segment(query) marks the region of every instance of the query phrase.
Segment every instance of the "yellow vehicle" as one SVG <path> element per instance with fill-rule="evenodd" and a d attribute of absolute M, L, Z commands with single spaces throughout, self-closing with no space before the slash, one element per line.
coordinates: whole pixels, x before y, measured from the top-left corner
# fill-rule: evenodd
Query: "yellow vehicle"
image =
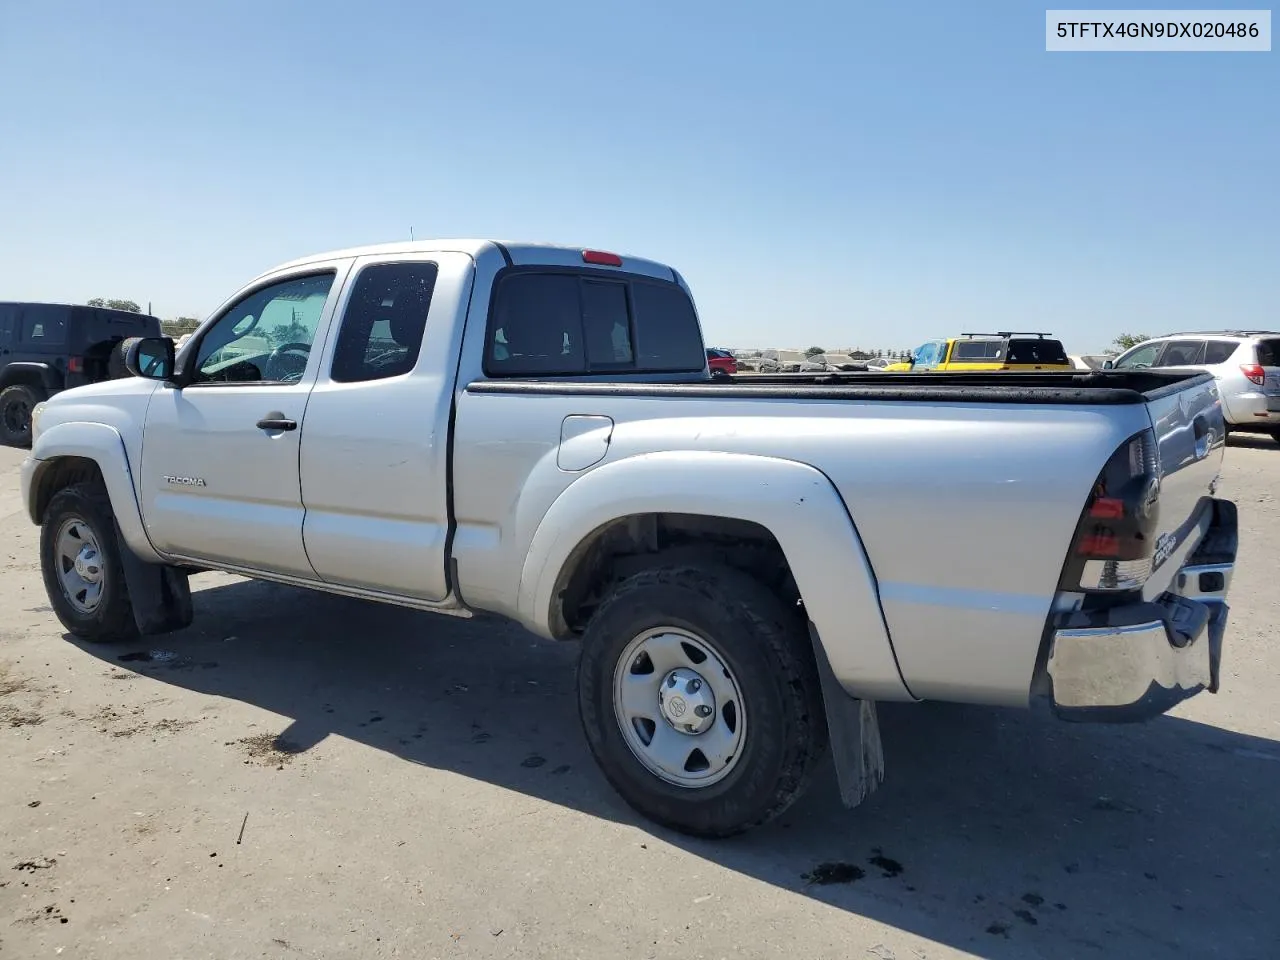
<path fill-rule="evenodd" d="M 966 333 L 958 337 L 928 341 L 913 352 L 911 360 L 886 366 L 885 372 L 904 371 L 925 371 L 980 372 L 1003 371 L 1023 372 L 1042 370 L 1070 370 L 1075 369 L 1061 342 L 1045 333 L 1003 331 L 992 334 Z"/>

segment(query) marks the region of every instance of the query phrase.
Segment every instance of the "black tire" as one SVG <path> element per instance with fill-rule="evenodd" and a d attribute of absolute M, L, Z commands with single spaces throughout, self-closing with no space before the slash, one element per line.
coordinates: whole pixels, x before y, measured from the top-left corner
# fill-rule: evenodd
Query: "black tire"
<path fill-rule="evenodd" d="M 124 378 L 130 375 L 125 363 L 125 354 L 132 340 L 140 338 L 128 338 L 114 344 L 108 354 L 107 359 L 107 377 L 112 380 Z"/>
<path fill-rule="evenodd" d="M 34 387 L 22 384 L 14 384 L 0 391 L 0 443 L 17 447 L 29 447 L 32 441 L 31 424 L 31 415 L 35 405 L 45 399 L 44 392 Z"/>
<path fill-rule="evenodd" d="M 591 750 L 609 782 L 633 809 L 659 824 L 688 835 L 711 838 L 730 836 L 763 824 L 782 813 L 805 791 L 828 742 L 818 675 L 805 622 L 753 578 L 730 568 L 679 565 L 644 570 L 615 586 L 599 607 L 584 633 L 578 672 L 580 718 Z M 649 629 L 666 626 L 685 630 L 710 642 L 739 687 L 746 716 L 745 738 L 734 766 L 722 780 L 706 787 L 679 786 L 661 779 L 638 760 L 623 735 L 613 706 L 615 666 L 632 640 Z"/>
<path fill-rule="evenodd" d="M 1270 435 L 1275 442 L 1280 443 L 1280 428 L 1270 430 Z"/>
<path fill-rule="evenodd" d="M 66 487 L 53 496 L 45 512 L 42 523 L 40 553 L 43 578 L 53 610 L 66 629 L 75 636 L 88 641 L 111 641 L 137 638 L 138 634 L 120 556 L 113 513 L 108 495 L 100 483 L 86 482 Z M 97 558 L 101 571 L 101 596 L 91 611 L 79 610 L 62 584 L 58 551 L 58 537 L 68 522 L 77 522 L 87 527 L 98 546 Z"/>

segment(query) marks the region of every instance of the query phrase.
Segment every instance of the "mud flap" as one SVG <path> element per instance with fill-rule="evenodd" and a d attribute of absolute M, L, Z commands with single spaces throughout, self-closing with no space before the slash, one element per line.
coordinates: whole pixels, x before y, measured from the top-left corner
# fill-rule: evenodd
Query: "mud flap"
<path fill-rule="evenodd" d="M 141 635 L 146 636 L 172 632 L 190 626 L 194 617 L 188 574 L 184 571 L 171 566 L 146 563 L 130 549 L 117 524 L 115 532 L 119 554 L 136 624 Z"/>
<path fill-rule="evenodd" d="M 816 630 L 810 622 L 809 632 L 820 677 L 830 742 L 842 801 L 846 808 L 855 808 L 875 791 L 884 778 L 884 759 L 875 702 L 851 697 L 840 684 L 835 676 Z"/>

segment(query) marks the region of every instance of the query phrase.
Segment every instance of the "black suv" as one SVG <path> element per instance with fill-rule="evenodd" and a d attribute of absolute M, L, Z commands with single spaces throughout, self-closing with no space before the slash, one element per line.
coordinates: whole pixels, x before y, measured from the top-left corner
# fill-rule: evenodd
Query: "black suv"
<path fill-rule="evenodd" d="M 12 446 L 25 446 L 31 443 L 31 413 L 36 404 L 63 389 L 126 376 L 120 345 L 125 338 L 162 336 L 160 321 L 153 316 L 97 307 L 40 303 L 0 302 L 0 443 Z"/>

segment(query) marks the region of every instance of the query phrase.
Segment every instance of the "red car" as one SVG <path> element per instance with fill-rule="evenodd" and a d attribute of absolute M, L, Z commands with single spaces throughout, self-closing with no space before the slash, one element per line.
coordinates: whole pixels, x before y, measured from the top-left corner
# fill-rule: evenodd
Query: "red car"
<path fill-rule="evenodd" d="M 706 353 L 709 367 L 712 377 L 724 377 L 738 373 L 736 359 L 727 351 L 714 348 L 707 348 Z"/>

